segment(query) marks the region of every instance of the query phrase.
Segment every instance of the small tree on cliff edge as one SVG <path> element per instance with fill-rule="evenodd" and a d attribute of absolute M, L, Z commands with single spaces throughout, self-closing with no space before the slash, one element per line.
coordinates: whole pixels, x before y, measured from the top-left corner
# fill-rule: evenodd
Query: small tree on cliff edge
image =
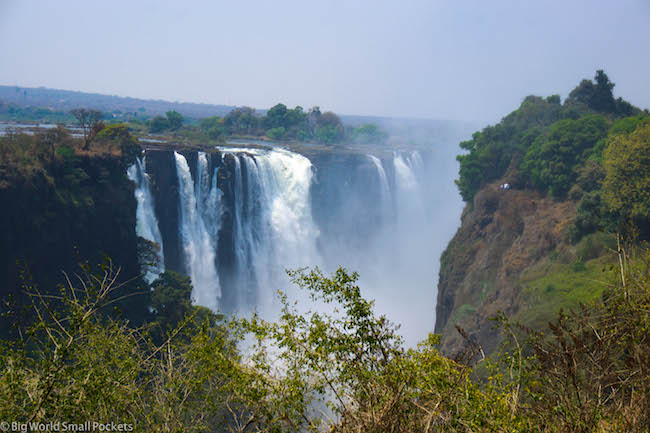
<path fill-rule="evenodd" d="M 84 139 L 84 150 L 88 150 L 90 144 L 95 137 L 97 133 L 103 129 L 104 125 L 102 121 L 103 113 L 100 111 L 92 109 L 80 108 L 69 111 L 76 119 L 83 131 Z"/>

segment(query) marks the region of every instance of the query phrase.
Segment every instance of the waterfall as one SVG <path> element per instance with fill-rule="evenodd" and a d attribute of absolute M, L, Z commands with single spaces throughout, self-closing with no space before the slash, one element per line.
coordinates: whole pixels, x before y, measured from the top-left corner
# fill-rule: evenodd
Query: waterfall
<path fill-rule="evenodd" d="M 385 222 L 391 219 L 393 211 L 393 203 L 389 181 L 381 160 L 375 156 L 371 155 L 366 155 L 372 162 L 376 168 L 379 182 L 381 205 L 382 210 L 381 212 L 383 221 Z"/>
<path fill-rule="evenodd" d="M 286 284 L 285 269 L 317 265 L 321 261 L 315 244 L 319 233 L 312 217 L 309 196 L 312 177 L 311 162 L 303 156 L 280 149 L 269 151 L 232 151 L 235 160 L 234 193 L 235 211 L 234 234 L 235 254 L 237 260 L 238 300 L 240 309 L 266 305 L 273 302 L 274 291 Z"/>
<path fill-rule="evenodd" d="M 216 245 L 218 228 L 215 223 L 218 219 L 220 194 L 216 187 L 216 172 L 213 176 L 213 183 L 209 182 L 207 158 L 204 152 L 199 152 L 197 160 L 197 182 L 193 181 L 189 166 L 185 157 L 174 151 L 178 181 L 180 201 L 180 235 L 187 270 L 193 285 L 192 299 L 195 303 L 212 309 L 216 311 L 221 294 L 216 265 Z"/>
<path fill-rule="evenodd" d="M 405 155 L 402 153 L 395 153 L 393 161 L 396 179 L 396 191 L 398 214 L 398 224 L 407 225 L 417 223 L 421 223 L 425 213 L 424 202 L 425 202 L 420 182 L 423 176 L 422 160 L 420 154 L 415 151 Z"/>
<path fill-rule="evenodd" d="M 236 263 L 236 280 L 238 285 L 236 301 L 238 305 L 246 305 L 254 302 L 254 298 L 256 281 L 254 277 L 254 261 L 252 257 L 257 247 L 257 243 L 253 237 L 253 226 L 251 222 L 247 223 L 247 218 L 251 213 L 249 202 L 253 201 L 248 192 L 244 190 L 244 181 L 240 157 L 236 155 L 234 157 L 235 166 L 234 187 L 234 225 L 233 229 L 234 235 L 234 244 Z"/>
<path fill-rule="evenodd" d="M 127 171 L 127 176 L 136 184 L 135 195 L 137 201 L 136 222 L 136 234 L 141 237 L 153 243 L 157 248 L 157 252 L 154 263 L 150 265 L 145 265 L 146 270 L 144 276 L 145 280 L 150 283 L 161 273 L 164 271 L 164 262 L 162 238 L 155 213 L 153 199 L 150 188 L 149 176 L 146 173 L 146 162 L 144 157 L 141 159 L 137 158 L 135 162 Z"/>
<path fill-rule="evenodd" d="M 165 231 L 168 261 L 192 278 L 194 303 L 216 310 L 246 313 L 256 310 L 272 320 L 278 312 L 276 290 L 282 290 L 303 309 L 308 304 L 300 291 L 290 284 L 284 270 L 318 266 L 327 274 L 341 266 L 360 273 L 364 297 L 375 300 L 378 311 L 401 325 L 409 344 L 414 344 L 433 329 L 438 259 L 455 228 L 462 206 L 449 176 L 441 176 L 440 170 L 429 170 L 432 164 L 446 164 L 446 160 L 424 159 L 420 153 L 400 151 L 381 159 L 374 155 L 345 154 L 335 155 L 316 153 L 315 168 L 307 157 L 279 148 L 267 149 L 243 148 L 220 148 L 221 164 L 211 171 L 214 156 L 198 151 L 190 163 L 178 152 L 157 154 L 150 162 L 166 188 L 160 197 L 179 197 L 166 205 L 179 209 L 179 219 L 161 214 L 161 227 L 174 227 L 178 223 L 178 237 Z M 139 235 L 161 244 L 143 160 L 128 169 L 137 186 Z M 164 171 L 170 164 L 177 170 L 171 183 Z M 149 278 L 155 277 L 163 268 L 158 268 Z"/>

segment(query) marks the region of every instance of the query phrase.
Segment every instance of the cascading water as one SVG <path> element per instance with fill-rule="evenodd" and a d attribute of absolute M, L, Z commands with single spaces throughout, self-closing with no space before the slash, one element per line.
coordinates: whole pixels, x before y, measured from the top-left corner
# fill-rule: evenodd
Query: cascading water
<path fill-rule="evenodd" d="M 217 311 L 221 291 L 216 266 L 216 238 L 218 229 L 215 224 L 219 217 L 219 193 L 216 187 L 216 172 L 213 178 L 213 183 L 209 182 L 207 159 L 205 153 L 199 151 L 197 166 L 197 181 L 195 186 L 186 157 L 174 151 L 179 188 L 180 202 L 180 234 L 187 270 L 193 285 L 192 297 L 194 302 Z"/>
<path fill-rule="evenodd" d="M 372 155 L 367 155 L 376 168 L 380 187 L 380 195 L 382 211 L 381 213 L 384 220 L 390 220 L 393 215 L 393 204 L 390 187 L 387 175 L 380 159 Z"/>
<path fill-rule="evenodd" d="M 420 182 L 422 181 L 422 160 L 419 153 L 416 151 L 406 155 L 400 153 L 396 153 L 393 159 L 393 163 L 395 171 L 396 191 L 395 193 L 398 211 L 397 216 L 397 223 L 405 228 L 414 224 L 421 225 L 425 216 L 425 210 L 424 206 L 425 202 Z"/>
<path fill-rule="evenodd" d="M 340 265 L 360 273 L 360 285 L 364 290 L 364 296 L 375 300 L 378 310 L 400 325 L 408 344 L 414 345 L 431 331 L 435 312 L 435 288 L 437 269 L 437 260 L 441 251 L 437 244 L 444 245 L 439 240 L 442 227 L 436 224 L 437 212 L 447 212 L 445 208 L 435 209 L 425 204 L 429 197 L 436 194 L 435 187 L 426 177 L 423 161 L 418 152 L 397 152 L 392 158 L 382 160 L 372 155 L 366 155 L 374 171 L 374 191 L 351 185 L 346 192 L 356 203 L 368 195 L 378 198 L 364 202 L 372 208 L 352 208 L 337 215 L 337 237 L 344 240 L 332 245 L 327 238 L 322 240 L 323 248 L 328 249 L 326 269 L 330 271 Z M 379 213 L 378 223 L 370 230 L 359 231 L 354 222 L 359 220 L 376 221 L 368 216 L 374 213 Z"/>
<path fill-rule="evenodd" d="M 360 273 L 365 296 L 376 300 L 378 310 L 400 324 L 409 344 L 414 344 L 432 330 L 434 322 L 437 263 L 443 248 L 453 233 L 462 205 L 453 186 L 446 185 L 453 175 L 453 165 L 430 159 L 425 163 L 419 152 L 397 152 L 392 157 L 354 154 L 316 154 L 313 160 L 283 149 L 221 148 L 218 154 L 195 153 L 190 160 L 175 151 L 171 162 L 176 169 L 176 184 L 157 190 L 160 201 L 178 192 L 178 201 L 166 203 L 178 212 L 179 219 L 165 215 L 163 238 L 170 249 L 179 244 L 180 249 L 169 250 L 170 266 L 192 277 L 194 302 L 215 310 L 246 312 L 256 310 L 267 315 L 277 312 L 276 291 L 283 290 L 296 300 L 299 292 L 293 292 L 284 271 L 305 266 L 319 266 L 326 274 L 341 266 Z M 169 163 L 160 155 L 155 172 L 166 182 Z M 139 222 L 141 208 L 153 216 L 152 200 L 138 198 Z M 129 170 L 139 187 L 147 182 L 138 178 L 138 164 Z M 423 168 L 440 163 L 449 173 Z M 156 234 L 146 235 L 156 240 Z"/>
<path fill-rule="evenodd" d="M 135 163 L 127 170 L 127 176 L 136 184 L 135 195 L 137 201 L 136 222 L 136 234 L 141 237 L 155 244 L 158 248 L 156 261 L 152 266 L 148 266 L 144 276 L 145 280 L 150 283 L 161 273 L 164 271 L 164 260 L 162 239 L 154 209 L 154 204 L 148 176 L 146 173 L 145 157 L 141 159 L 136 159 Z"/>
<path fill-rule="evenodd" d="M 316 265 L 321 262 L 316 249 L 317 228 L 312 218 L 309 197 L 312 174 L 310 161 L 301 155 L 277 149 L 270 151 L 260 151 L 232 152 L 235 160 L 234 195 L 235 207 L 234 244 L 237 263 L 238 304 L 235 309 L 247 309 L 272 304 L 275 291 L 285 285 L 284 269 Z"/>

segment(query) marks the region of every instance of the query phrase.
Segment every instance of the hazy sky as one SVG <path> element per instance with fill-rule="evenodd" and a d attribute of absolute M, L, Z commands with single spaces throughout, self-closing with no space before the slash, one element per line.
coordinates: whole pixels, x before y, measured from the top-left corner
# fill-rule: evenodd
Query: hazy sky
<path fill-rule="evenodd" d="M 583 78 L 592 78 L 597 68 L 604 69 L 616 85 L 614 93 L 643 108 L 650 108 L 650 0 L 528 1 L 425 1 L 283 0 L 267 1 L 176 1 L 0 0 L 0 84 L 49 87 L 137 97 L 267 108 L 278 102 L 306 107 L 315 105 L 344 114 L 363 114 L 495 122 L 519 105 L 525 95 L 559 93 L 564 97 Z"/>

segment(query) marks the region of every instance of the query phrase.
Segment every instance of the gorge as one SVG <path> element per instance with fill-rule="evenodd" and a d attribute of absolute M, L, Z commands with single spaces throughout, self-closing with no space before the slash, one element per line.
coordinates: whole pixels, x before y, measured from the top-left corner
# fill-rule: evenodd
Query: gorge
<path fill-rule="evenodd" d="M 439 255 L 456 228 L 461 205 L 452 181 L 455 165 L 441 148 L 370 153 L 337 151 L 297 153 L 280 147 L 222 147 L 211 151 L 151 149 L 129 169 L 129 176 L 136 184 L 138 235 L 160 246 L 158 261 L 145 272 L 149 282 L 165 268 L 191 276 L 193 287 L 193 302 L 216 311 L 248 313 L 254 310 L 266 315 L 274 312 L 276 291 L 283 290 L 297 300 L 300 294 L 292 292 L 285 270 L 317 266 L 328 273 L 340 266 L 359 273 L 367 296 L 375 300 L 379 310 L 401 326 L 401 331 L 413 345 L 433 329 Z"/>

